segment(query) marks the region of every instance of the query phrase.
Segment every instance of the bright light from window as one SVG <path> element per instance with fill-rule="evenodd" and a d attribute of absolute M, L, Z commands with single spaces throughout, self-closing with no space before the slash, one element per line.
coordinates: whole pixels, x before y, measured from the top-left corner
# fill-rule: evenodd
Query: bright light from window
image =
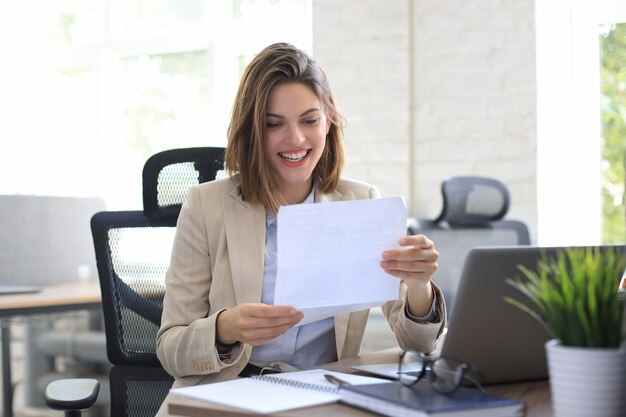
<path fill-rule="evenodd" d="M 6 59 L 0 67 L 0 110 L 3 121 L 0 128 L 4 149 L 0 158 L 0 194 L 95 196 L 104 197 L 109 209 L 141 209 L 141 172 L 143 164 L 149 156 L 164 149 L 193 146 L 225 146 L 227 125 L 241 70 L 257 52 L 272 42 L 288 41 L 310 51 L 312 39 L 311 0 L 132 0 L 53 0 L 46 2 L 24 0 L 3 5 L 0 14 L 1 46 Z"/>

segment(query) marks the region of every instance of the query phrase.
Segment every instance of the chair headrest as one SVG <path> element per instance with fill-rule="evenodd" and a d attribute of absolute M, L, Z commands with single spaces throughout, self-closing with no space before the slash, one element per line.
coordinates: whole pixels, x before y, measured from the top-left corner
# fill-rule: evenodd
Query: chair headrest
<path fill-rule="evenodd" d="M 215 179 L 219 172 L 224 170 L 224 148 L 214 147 L 195 147 L 166 150 L 151 156 L 146 162 L 143 169 L 143 203 L 145 215 L 152 218 L 161 218 L 170 217 L 177 218 L 188 191 L 190 187 L 202 183 Z"/>
<path fill-rule="evenodd" d="M 472 176 L 465 176 L 461 177 L 454 177 L 443 182 L 441 188 L 443 199 L 443 208 L 441 213 L 435 221 L 437 223 L 444 221 L 451 226 L 477 226 L 501 219 L 507 214 L 510 204 L 510 195 L 506 186 L 501 182 L 491 178 Z"/>

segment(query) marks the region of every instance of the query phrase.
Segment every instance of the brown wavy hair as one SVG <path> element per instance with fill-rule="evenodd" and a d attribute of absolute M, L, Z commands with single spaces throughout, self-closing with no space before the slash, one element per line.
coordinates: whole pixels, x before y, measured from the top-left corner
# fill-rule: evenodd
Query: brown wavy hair
<path fill-rule="evenodd" d="M 342 143 L 344 120 L 336 108 L 335 99 L 325 74 L 313 58 L 303 51 L 288 43 L 276 43 L 265 48 L 248 65 L 241 79 L 233 107 L 227 135 L 228 141 L 225 153 L 226 168 L 231 176 L 239 174 L 243 199 L 253 204 L 260 204 L 276 215 L 279 206 L 286 203 L 275 180 L 266 164 L 263 143 L 265 135 L 267 103 L 271 90 L 279 84 L 298 83 L 306 85 L 315 93 L 322 103 L 324 113 L 331 123 L 323 153 L 313 172 L 314 182 L 322 193 L 335 192 L 345 161 L 344 151 Z"/>

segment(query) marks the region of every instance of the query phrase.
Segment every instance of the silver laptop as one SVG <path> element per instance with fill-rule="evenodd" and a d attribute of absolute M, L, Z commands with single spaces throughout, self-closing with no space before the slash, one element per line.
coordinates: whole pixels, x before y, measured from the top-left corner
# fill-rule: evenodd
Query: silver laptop
<path fill-rule="evenodd" d="M 564 248 L 556 247 L 512 246 L 510 247 L 482 247 L 472 249 L 466 259 L 459 286 L 454 310 L 449 318 L 448 329 L 441 351 L 441 356 L 456 358 L 471 363 L 481 370 L 486 384 L 543 379 L 548 377 L 544 344 L 550 338 L 547 332 L 540 324 L 525 313 L 503 300 L 506 295 L 530 304 L 527 299 L 518 291 L 505 282 L 507 278 L 524 278 L 517 266 L 522 265 L 534 271 L 543 250 L 551 257 Z M 603 251 L 616 251 L 626 257 L 626 246 L 602 246 Z M 616 291 L 620 278 L 616 277 Z"/>

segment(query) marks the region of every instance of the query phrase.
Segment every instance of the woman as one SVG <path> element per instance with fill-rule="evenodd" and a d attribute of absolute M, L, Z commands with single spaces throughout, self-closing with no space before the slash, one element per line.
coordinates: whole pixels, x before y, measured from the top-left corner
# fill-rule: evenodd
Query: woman
<path fill-rule="evenodd" d="M 167 279 L 162 322 L 157 338 L 157 354 L 165 369 L 177 379 L 175 386 L 226 380 L 256 372 L 262 367 L 280 363 L 284 367 L 304 368 L 358 355 L 368 315 L 365 310 L 295 327 L 303 315 L 291 306 L 273 306 L 273 291 L 276 274 L 276 215 L 280 205 L 381 197 L 378 190 L 370 185 L 340 178 L 344 157 L 342 145 L 342 121 L 324 73 L 312 58 L 292 45 L 281 43 L 266 47 L 248 66 L 242 78 L 233 109 L 225 158 L 230 177 L 191 188 L 181 211 Z M 445 324 L 445 306 L 441 292 L 431 281 L 438 255 L 431 241 L 420 235 L 401 238 L 399 247 L 383 252 L 380 263 L 391 279 L 402 279 L 401 299 L 384 304 L 383 311 L 401 346 L 431 353 Z"/>

